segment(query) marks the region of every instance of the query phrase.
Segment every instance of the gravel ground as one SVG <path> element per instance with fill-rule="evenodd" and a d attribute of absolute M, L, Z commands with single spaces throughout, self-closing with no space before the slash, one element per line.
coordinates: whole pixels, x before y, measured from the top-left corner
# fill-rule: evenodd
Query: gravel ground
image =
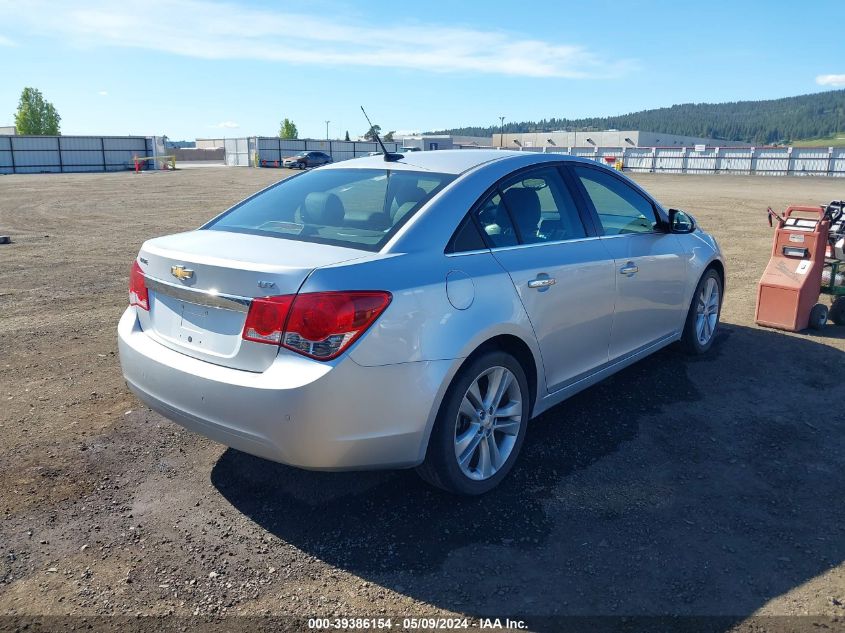
<path fill-rule="evenodd" d="M 562 404 L 532 422 L 519 464 L 502 488 L 480 499 L 457 499 L 424 486 L 412 472 L 318 473 L 300 471 L 239 453 L 187 432 L 139 404 L 121 381 L 114 330 L 125 305 L 128 267 L 143 239 L 196 226 L 249 193 L 286 175 L 285 171 L 232 168 L 169 173 L 0 176 L 0 234 L 11 234 L 15 243 L 0 248 L 0 615 L 170 615 L 220 618 L 231 615 L 355 616 L 459 615 L 526 618 L 533 630 L 559 630 L 547 616 L 727 616 L 713 625 L 723 631 L 751 616 L 816 616 L 833 629 L 845 622 L 845 386 L 845 328 L 829 326 L 824 335 L 776 333 L 753 325 L 755 288 L 770 251 L 771 235 L 763 210 L 844 197 L 845 182 L 825 179 L 647 175 L 636 178 L 666 204 L 688 209 L 721 240 L 729 265 L 723 329 L 711 355 L 691 360 L 669 348 Z M 810 620 L 773 618 L 766 627 Z"/>

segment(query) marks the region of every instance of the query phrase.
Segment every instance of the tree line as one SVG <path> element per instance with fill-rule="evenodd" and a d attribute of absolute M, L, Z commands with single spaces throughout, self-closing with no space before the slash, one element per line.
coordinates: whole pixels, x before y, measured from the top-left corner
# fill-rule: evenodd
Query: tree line
<path fill-rule="evenodd" d="M 299 139 L 299 134 L 298 129 L 293 121 L 286 117 L 280 123 L 280 129 L 278 135 L 281 139 Z M 364 135 L 365 140 L 374 141 L 377 135 L 381 135 L 381 127 L 374 123 Z M 394 140 L 395 131 L 390 131 L 382 136 L 382 140 L 390 142 Z M 345 141 L 350 141 L 350 136 L 347 129 L 344 138 Z"/>
<path fill-rule="evenodd" d="M 823 138 L 845 130 L 845 89 L 777 99 L 720 103 L 690 103 L 614 116 L 573 119 L 559 118 L 506 123 L 502 128 L 505 133 L 563 131 L 594 131 L 610 129 L 634 130 L 703 137 L 760 144 L 778 144 L 800 139 Z M 431 133 L 479 136 L 488 136 L 500 132 L 499 125 L 462 127 L 436 131 Z"/>

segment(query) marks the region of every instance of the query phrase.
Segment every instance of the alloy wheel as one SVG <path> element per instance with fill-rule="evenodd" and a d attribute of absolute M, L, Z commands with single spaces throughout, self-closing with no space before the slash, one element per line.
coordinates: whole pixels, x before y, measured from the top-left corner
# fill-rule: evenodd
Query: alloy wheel
<path fill-rule="evenodd" d="M 471 383 L 461 402 L 455 424 L 454 447 L 458 465 L 464 475 L 473 480 L 486 480 L 493 476 L 507 461 L 515 446 L 522 422 L 522 394 L 518 380 L 508 368 L 495 366 L 485 370 Z"/>
<path fill-rule="evenodd" d="M 720 303 L 720 291 L 718 281 L 713 277 L 709 277 L 698 296 L 696 310 L 696 337 L 700 345 L 707 345 L 715 332 L 718 320 Z"/>

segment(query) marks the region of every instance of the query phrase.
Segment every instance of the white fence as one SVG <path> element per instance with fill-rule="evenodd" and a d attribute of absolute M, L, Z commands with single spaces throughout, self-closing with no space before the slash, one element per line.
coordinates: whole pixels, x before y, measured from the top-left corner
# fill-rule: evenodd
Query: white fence
<path fill-rule="evenodd" d="M 149 156 L 161 148 L 156 138 L 131 136 L 124 137 L 102 136 L 0 136 L 0 174 L 25 173 L 100 172 L 134 169 L 134 158 Z"/>
<path fill-rule="evenodd" d="M 524 151 L 559 153 L 582 157 L 610 164 L 621 159 L 624 171 L 655 173 L 708 174 L 836 176 L 845 178 L 845 148 L 732 147 L 524 147 Z M 286 157 L 302 151 L 316 150 L 330 154 L 335 162 L 366 155 L 379 151 L 378 143 L 311 140 L 284 140 L 272 137 L 258 137 L 256 143 L 259 164 L 264 160 L 269 167 Z M 397 151 L 398 143 L 384 143 L 389 151 Z"/>
<path fill-rule="evenodd" d="M 654 173 L 775 175 L 773 176 L 824 176 L 845 177 L 845 148 L 817 148 L 767 147 L 757 148 L 707 147 L 703 148 L 681 147 L 575 147 L 571 148 L 549 147 L 544 148 L 526 147 L 525 151 L 569 154 L 612 164 L 621 159 L 624 171 Z"/>
<path fill-rule="evenodd" d="M 304 139 L 300 140 L 286 140 L 274 137 L 258 137 L 255 142 L 257 158 L 254 164 L 261 166 L 275 166 L 277 161 L 281 164 L 282 159 L 304 151 L 321 151 L 330 155 L 335 162 L 368 155 L 373 152 L 381 151 L 379 145 L 375 142 L 344 141 Z M 398 150 L 399 145 L 394 142 L 384 142 L 387 151 L 394 152 Z"/>
<path fill-rule="evenodd" d="M 228 138 L 224 140 L 225 163 L 229 166 L 250 166 L 253 164 L 250 159 L 254 151 L 255 146 L 255 142 L 254 138 Z"/>

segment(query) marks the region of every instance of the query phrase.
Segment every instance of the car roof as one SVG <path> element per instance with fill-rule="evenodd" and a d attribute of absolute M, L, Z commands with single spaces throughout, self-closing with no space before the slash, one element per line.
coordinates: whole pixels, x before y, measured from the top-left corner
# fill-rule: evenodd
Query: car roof
<path fill-rule="evenodd" d="M 423 171 L 428 171 L 440 173 L 459 174 L 463 173 L 482 164 L 519 156 L 524 154 L 520 152 L 497 150 L 483 150 L 447 150 L 423 151 L 401 154 L 402 158 L 398 160 L 389 162 L 384 161 L 382 154 L 341 161 L 320 169 L 360 168 Z"/>

